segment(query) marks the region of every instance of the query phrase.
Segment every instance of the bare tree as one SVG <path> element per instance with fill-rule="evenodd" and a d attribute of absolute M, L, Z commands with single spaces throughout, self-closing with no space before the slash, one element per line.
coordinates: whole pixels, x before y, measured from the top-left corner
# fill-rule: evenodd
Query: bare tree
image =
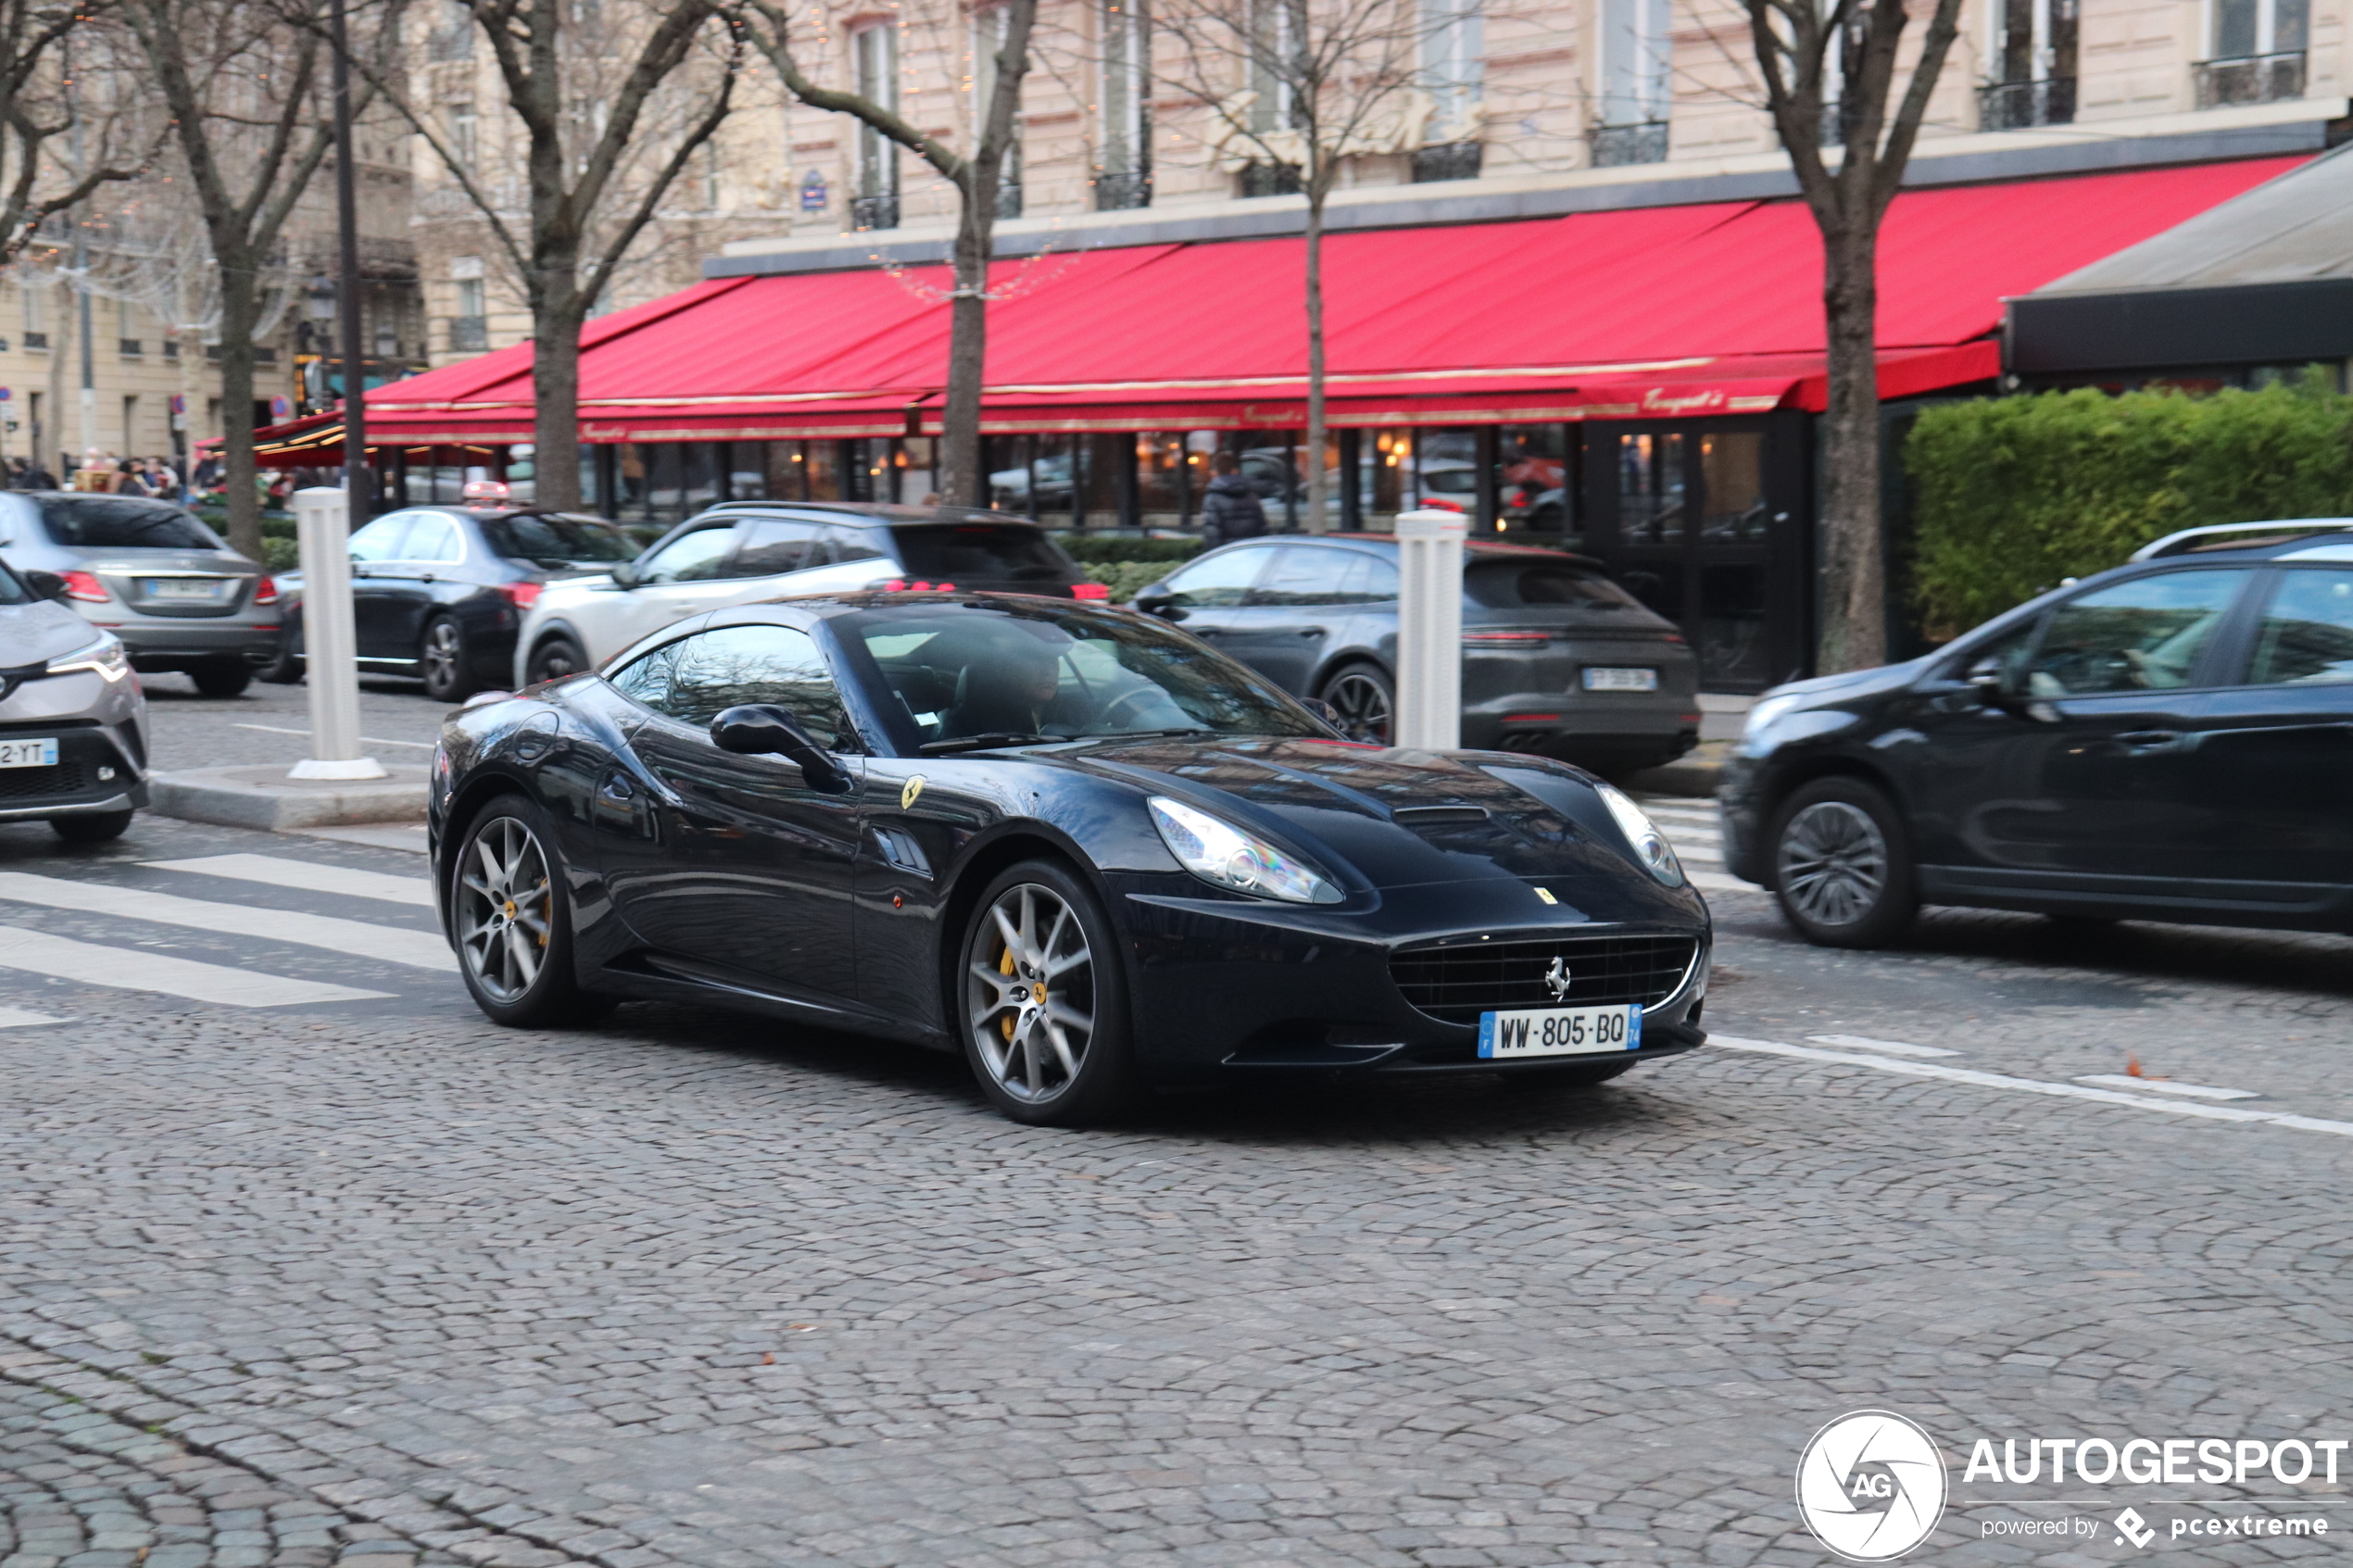
<path fill-rule="evenodd" d="M 1919 51 L 1898 100 L 1899 48 L 1909 19 L 1906 0 L 1743 0 L 1767 105 L 1824 242 L 1828 399 L 1823 443 L 1823 521 L 1828 574 L 1821 662 L 1831 671 L 1878 665 L 1886 659 L 1885 564 L 1881 522 L 1881 445 L 1876 355 L 1876 256 L 1881 222 L 1895 195 L 1957 27 L 1961 0 L 1934 0 Z"/>
<path fill-rule="evenodd" d="M 262 554 L 253 441 L 256 354 L 284 230 L 333 143 L 321 89 L 325 49 L 319 32 L 281 12 L 245 0 L 121 0 L 163 105 L 170 114 L 216 272 L 228 532 L 233 547 L 258 559 Z"/>
<path fill-rule="evenodd" d="M 447 0 L 488 43 L 510 113 L 524 135 L 522 201 L 512 200 L 509 182 L 487 177 L 469 150 L 454 145 L 441 119 L 397 88 L 384 69 L 355 60 L 355 69 L 388 96 L 476 211 L 518 282 L 533 319 L 535 496 L 542 506 L 570 509 L 581 506 L 578 422 L 580 333 L 583 324 L 698 149 L 711 140 L 732 109 L 742 30 L 716 0 L 661 0 L 615 15 L 578 0 Z M 661 110 L 668 99 L 678 113 L 665 125 Z M 699 56 L 711 69 L 687 71 Z"/>
<path fill-rule="evenodd" d="M 1038 0 L 1013 0 L 980 15 L 998 34 L 991 69 L 980 74 L 988 88 L 974 150 L 967 157 L 902 117 L 894 102 L 818 84 L 805 74 L 794 55 L 786 11 L 766 0 L 751 0 L 752 36 L 794 97 L 812 107 L 849 116 L 888 141 L 910 149 L 957 189 L 960 216 L 954 248 L 949 365 L 944 393 L 941 495 L 953 503 L 986 506 L 988 495 L 980 422 L 986 357 L 988 285 L 1005 157 L 1013 138 L 1022 84 L 1030 66 L 1030 43 Z"/>
<path fill-rule="evenodd" d="M 1327 203 L 1350 157 L 1406 152 L 1419 144 L 1433 106 L 1420 85 L 1427 29 L 1413 0 L 1166 0 L 1151 21 L 1165 48 L 1155 52 L 1152 76 L 1203 108 L 1209 120 L 1206 146 L 1259 194 L 1295 191 L 1305 198 L 1305 302 L 1308 358 L 1306 476 L 1307 527 L 1317 533 L 1327 529 L 1326 370 L 1322 246 Z"/>
<path fill-rule="evenodd" d="M 65 0 L 0 0 L 0 265 L 14 259 L 31 241 L 44 220 L 79 204 L 107 183 L 135 178 L 145 166 L 153 143 L 124 124 L 116 105 L 94 104 L 92 92 L 77 83 L 71 51 L 80 44 L 85 67 L 113 54 L 110 6 Z"/>

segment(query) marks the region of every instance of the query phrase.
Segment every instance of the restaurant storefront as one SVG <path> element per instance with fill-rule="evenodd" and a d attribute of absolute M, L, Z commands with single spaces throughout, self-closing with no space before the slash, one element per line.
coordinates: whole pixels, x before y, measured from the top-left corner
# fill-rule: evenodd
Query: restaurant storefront
<path fill-rule="evenodd" d="M 1596 556 L 1640 597 L 1684 629 L 1711 690 L 1755 691 L 1810 670 L 1818 563 L 1814 454 L 1824 395 L 1818 240 L 1801 204 L 1760 200 L 1595 213 L 1523 222 L 1338 234 L 1327 242 L 1329 436 L 1316 454 L 1304 445 L 1304 335 L 1295 300 L 1265 284 L 1302 264 L 1297 241 L 1276 239 L 1126 246 L 1000 264 L 1006 296 L 993 306 L 984 424 L 989 504 L 1072 532 L 1192 532 L 1217 455 L 1231 453 L 1277 529 L 1387 530 L 1401 510 L 1433 507 L 1464 512 L 1478 536 L 1555 546 Z M 945 304 L 916 274 L 869 270 L 723 278 L 591 323 L 582 341 L 582 492 L 596 511 L 651 530 L 720 501 L 935 501 Z M 2225 200 L 2296 161 L 2271 158 L 1905 193 L 1891 210 L 1881 247 L 1881 391 L 1889 399 L 1994 390 L 2003 301 Z M 517 346 L 371 393 L 370 423 L 389 502 L 456 501 L 471 479 L 505 479 L 519 500 L 535 489 L 529 348 Z M 263 460 L 289 467 L 332 461 L 337 420 L 328 414 L 264 433 Z M 1307 515 L 1310 464 L 1324 470 L 1325 517 Z"/>

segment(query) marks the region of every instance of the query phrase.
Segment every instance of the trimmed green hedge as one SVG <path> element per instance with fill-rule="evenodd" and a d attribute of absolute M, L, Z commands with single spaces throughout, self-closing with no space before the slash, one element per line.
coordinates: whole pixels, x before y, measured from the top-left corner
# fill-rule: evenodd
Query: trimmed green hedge
<path fill-rule="evenodd" d="M 1206 546 L 1201 539 L 1090 535 L 1083 533 L 1058 533 L 1055 540 L 1073 559 L 1082 563 L 1137 562 L 1176 563 L 1202 553 Z"/>
<path fill-rule="evenodd" d="M 1905 446 L 1905 462 L 1918 514 L 1911 592 L 1927 633 L 1940 642 L 2062 582 L 2121 564 L 2136 546 L 2180 529 L 2208 524 L 2353 514 L 2353 400 L 2316 383 L 2195 396 L 2159 391 L 2109 395 L 2092 389 L 1940 405 L 1922 410 Z"/>

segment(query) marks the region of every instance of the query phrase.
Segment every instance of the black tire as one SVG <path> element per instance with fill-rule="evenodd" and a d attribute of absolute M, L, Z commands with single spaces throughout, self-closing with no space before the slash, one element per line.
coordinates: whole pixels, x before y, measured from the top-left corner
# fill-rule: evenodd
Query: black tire
<path fill-rule="evenodd" d="M 583 990 L 577 983 L 568 884 L 549 815 L 519 793 L 498 796 L 470 822 L 446 868 L 447 903 L 463 981 L 479 1009 L 496 1022 L 515 1027 L 535 1028 L 585 1022 L 610 1009 L 610 1000 Z M 478 847 L 486 843 L 502 872 L 495 876 Z"/>
<path fill-rule="evenodd" d="M 1065 863 L 1035 859 L 1011 866 L 989 881 L 967 921 L 950 992 L 950 1010 L 974 1074 L 996 1110 L 1013 1121 L 1034 1125 L 1079 1127 L 1114 1117 L 1135 1100 L 1137 1084 L 1124 971 L 1112 927 L 1091 890 Z M 996 916 L 1003 906 L 1017 940 L 1009 942 Z M 1071 926 L 1084 947 L 1084 960 L 1075 965 Z M 1074 1041 L 1079 1019 L 1084 1018 L 1084 1041 Z"/>
<path fill-rule="evenodd" d="M 480 686 L 472 675 L 472 651 L 462 627 L 451 616 L 432 617 L 424 627 L 419 646 L 419 668 L 427 695 L 437 701 L 457 703 L 472 695 Z"/>
<path fill-rule="evenodd" d="M 190 675 L 199 693 L 206 697 L 225 699 L 238 697 L 248 688 L 254 677 L 254 671 L 242 661 L 219 660 L 204 663 L 192 670 Z"/>
<path fill-rule="evenodd" d="M 1394 684 L 1387 673 L 1373 664 L 1358 662 L 1342 666 L 1327 676 L 1316 695 L 1340 714 L 1340 727 L 1349 739 L 1388 746 L 1393 730 L 1396 703 Z"/>
<path fill-rule="evenodd" d="M 524 671 L 526 685 L 557 679 L 588 669 L 590 662 L 585 650 L 570 636 L 559 635 L 542 641 L 532 652 Z"/>
<path fill-rule="evenodd" d="M 1837 947 L 1872 947 L 1887 945 L 1910 927 L 1919 908 L 1914 865 L 1906 825 L 1893 802 L 1875 785 L 1852 777 L 1826 777 L 1802 785 L 1780 805 L 1766 840 L 1780 910 L 1791 926 L 1811 943 Z"/>
<path fill-rule="evenodd" d="M 70 844 L 100 844 L 119 838 L 130 826 L 134 814 L 132 809 L 112 812 L 81 814 L 49 819 L 49 826 L 64 842 Z"/>

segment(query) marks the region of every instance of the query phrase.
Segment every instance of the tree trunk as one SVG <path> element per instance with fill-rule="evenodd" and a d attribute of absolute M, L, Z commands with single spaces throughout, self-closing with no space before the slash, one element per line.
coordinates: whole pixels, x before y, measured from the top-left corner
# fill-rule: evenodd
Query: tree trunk
<path fill-rule="evenodd" d="M 1324 182 L 1320 177 L 1310 183 L 1305 231 L 1305 287 L 1308 336 L 1308 398 L 1305 450 L 1306 531 L 1317 534 L 1327 533 L 1326 449 L 1326 354 L 1321 257 L 1324 220 Z"/>
<path fill-rule="evenodd" d="M 218 270 L 220 282 L 220 362 L 224 477 L 228 540 L 232 548 L 258 561 L 264 558 L 254 444 L 255 346 L 252 336 L 258 314 L 255 293 L 256 264 L 217 250 L 223 259 Z"/>
<path fill-rule="evenodd" d="M 51 288 L 56 307 L 50 339 L 46 408 L 40 437 L 50 447 L 46 455 L 59 457 L 60 462 L 53 471 L 60 483 L 69 483 L 71 465 L 66 459 L 64 410 L 65 407 L 69 355 L 75 345 L 73 328 L 75 320 L 74 296 L 71 288 L 61 281 Z"/>
<path fill-rule="evenodd" d="M 993 243 L 993 230 L 1001 157 L 996 169 L 983 169 L 977 161 L 970 168 L 953 253 L 955 290 L 951 302 L 951 332 L 943 412 L 940 495 L 949 503 L 979 508 L 988 504 L 980 426 L 987 343 L 987 284 Z"/>
<path fill-rule="evenodd" d="M 1886 661 L 1885 573 L 1881 521 L 1881 444 L 1875 351 L 1876 303 L 1876 222 L 1865 220 L 1825 235 L 1828 405 L 1824 421 L 1822 519 L 1826 568 L 1824 604 L 1828 614 L 1819 660 L 1824 672 L 1868 668 Z"/>

